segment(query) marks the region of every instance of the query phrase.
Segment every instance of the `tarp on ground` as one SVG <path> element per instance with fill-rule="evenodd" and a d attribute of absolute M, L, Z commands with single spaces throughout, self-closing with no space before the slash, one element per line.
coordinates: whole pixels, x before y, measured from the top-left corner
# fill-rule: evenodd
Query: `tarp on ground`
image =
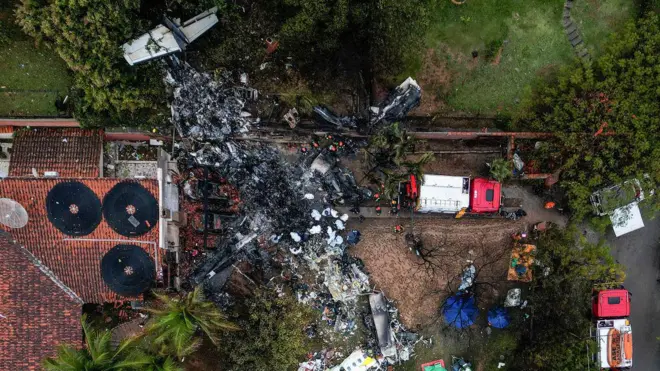
<path fill-rule="evenodd" d="M 487 316 L 489 324 L 493 327 L 501 329 L 505 328 L 509 325 L 510 321 L 510 317 L 506 309 L 498 306 L 493 308 L 489 311 Z"/>
<path fill-rule="evenodd" d="M 522 244 L 516 243 L 512 249 L 511 260 L 506 278 L 510 281 L 515 281 L 528 282 L 532 281 L 533 276 L 531 267 L 534 261 L 534 254 L 537 246 L 529 244 Z"/>
<path fill-rule="evenodd" d="M 442 307 L 443 315 L 447 324 L 460 329 L 471 326 L 475 321 L 478 315 L 478 309 L 475 304 L 475 300 L 473 296 L 461 295 L 455 295 L 448 298 Z"/>
<path fill-rule="evenodd" d="M 425 366 L 423 367 L 423 371 L 448 371 L 443 366 L 439 364 L 434 364 L 436 365 Z"/>

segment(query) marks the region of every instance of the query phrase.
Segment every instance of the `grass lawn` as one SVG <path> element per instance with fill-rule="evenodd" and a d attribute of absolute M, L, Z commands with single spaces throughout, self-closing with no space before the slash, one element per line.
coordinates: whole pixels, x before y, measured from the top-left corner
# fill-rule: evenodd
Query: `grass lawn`
<path fill-rule="evenodd" d="M 56 116 L 58 112 L 54 104 L 58 94 L 63 97 L 68 94 L 71 83 L 70 73 L 65 64 L 54 51 L 44 47 L 35 47 L 33 40 L 24 34 L 14 25 L 12 9 L 9 5 L 1 5 L 0 10 L 0 31 L 8 36 L 8 42 L 0 46 L 0 117 L 13 116 Z"/>
<path fill-rule="evenodd" d="M 427 49 L 423 63 L 411 64 L 407 73 L 417 76 L 430 97 L 444 101 L 445 105 L 441 110 L 491 114 L 500 110 L 515 110 L 516 105 L 529 90 L 532 83 L 540 74 L 547 73 L 572 60 L 574 55 L 563 29 L 561 22 L 564 0 L 468 0 L 465 4 L 458 6 L 447 0 L 438 2 L 432 13 L 431 25 L 426 38 Z M 633 6 L 624 0 L 578 0 L 571 16 L 580 25 L 584 40 L 589 46 L 593 55 L 600 51 L 609 34 L 633 15 Z M 442 70 L 443 83 L 437 83 L 438 70 Z M 478 58 L 471 57 L 473 50 L 478 52 Z"/>

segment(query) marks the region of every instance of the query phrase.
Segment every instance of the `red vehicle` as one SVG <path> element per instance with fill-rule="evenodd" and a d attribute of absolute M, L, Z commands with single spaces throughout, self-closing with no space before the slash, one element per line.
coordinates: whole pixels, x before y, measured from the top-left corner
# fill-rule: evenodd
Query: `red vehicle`
<path fill-rule="evenodd" d="M 501 204 L 501 184 L 494 180 L 490 180 L 483 178 L 475 178 L 471 181 L 472 195 L 470 205 L 471 211 L 477 213 L 495 213 L 499 211 Z"/>
<path fill-rule="evenodd" d="M 632 330 L 628 317 L 630 313 L 630 293 L 623 288 L 594 291 L 592 302 L 592 312 L 595 324 L 595 335 L 598 346 L 598 350 L 594 360 L 598 367 L 602 370 L 629 370 L 632 366 L 633 361 Z"/>
<path fill-rule="evenodd" d="M 426 174 L 422 185 L 415 176 L 410 175 L 409 180 L 401 190 L 405 192 L 404 196 L 405 201 L 414 203 L 416 212 L 427 213 L 446 213 L 453 214 L 467 212 L 471 214 L 498 214 L 502 205 L 502 187 L 498 181 L 481 178 L 470 179 L 470 177 L 436 175 Z"/>
<path fill-rule="evenodd" d="M 595 318 L 624 318 L 630 316 L 630 295 L 628 291 L 624 289 L 611 289 L 609 290 L 604 290 L 595 292 L 592 301 L 592 313 Z"/>

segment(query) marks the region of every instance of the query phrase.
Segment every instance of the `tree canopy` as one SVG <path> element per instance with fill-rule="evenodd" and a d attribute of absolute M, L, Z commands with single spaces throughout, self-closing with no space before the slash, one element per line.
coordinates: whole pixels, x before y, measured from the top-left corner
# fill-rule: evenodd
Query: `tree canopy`
<path fill-rule="evenodd" d="M 120 370 L 177 371 L 182 370 L 170 357 L 160 357 L 143 351 L 140 347 L 138 339 L 128 339 L 115 348 L 111 345 L 111 332 L 93 329 L 88 322 L 85 315 L 81 319 L 85 342 L 85 349 L 80 349 L 75 345 L 61 345 L 58 349 L 56 357 L 48 358 L 43 361 L 44 369 L 48 371 L 87 371 L 92 370 L 101 371 Z"/>
<path fill-rule="evenodd" d="M 284 20 L 280 32 L 284 48 L 289 52 L 294 53 L 301 63 L 316 61 L 321 59 L 348 64 L 360 59 L 363 66 L 370 66 L 377 74 L 400 73 L 403 62 L 408 56 L 409 51 L 417 51 L 417 47 L 421 46 L 428 22 L 428 10 L 431 3 L 429 0 L 279 0 L 283 6 Z"/>
<path fill-rule="evenodd" d="M 154 353 L 165 355 L 173 355 L 180 359 L 194 352 L 201 343 L 201 339 L 195 337 L 201 330 L 214 344 L 218 346 L 219 332 L 224 331 L 235 331 L 239 329 L 236 325 L 227 320 L 225 315 L 214 303 L 205 299 L 201 286 L 197 286 L 193 291 L 179 297 L 172 297 L 162 294 L 155 294 L 159 302 L 157 306 L 147 310 L 153 315 L 146 329 L 146 338 L 148 346 L 154 348 Z"/>
<path fill-rule="evenodd" d="M 660 183 L 660 72 L 658 65 L 660 59 L 660 21 L 656 13 L 649 13 L 645 17 L 629 23 L 622 32 L 613 36 L 605 53 L 592 64 L 581 62 L 564 69 L 559 73 L 556 83 L 549 83 L 537 89 L 527 108 L 527 113 L 518 118 L 517 126 L 527 129 L 555 132 L 556 137 L 548 148 L 549 156 L 559 159 L 561 166 L 561 183 L 568 195 L 571 208 L 576 218 L 582 218 L 589 212 L 588 197 L 594 191 L 604 186 L 616 184 L 635 177 L 641 180 L 644 174 L 649 174 L 654 185 Z"/>
<path fill-rule="evenodd" d="M 121 45 L 149 27 L 139 19 L 140 0 L 22 0 L 16 11 L 17 22 L 27 34 L 53 48 L 74 73 L 75 113 L 83 125 L 92 126 L 116 125 L 128 122 L 135 126 L 149 122 L 156 123 L 163 120 L 157 114 L 163 112 L 165 107 L 165 91 L 159 66 L 153 64 L 130 67 L 124 60 Z"/>
<path fill-rule="evenodd" d="M 221 339 L 223 345 L 221 349 L 227 362 L 228 369 L 261 371 L 282 370 L 287 370 L 297 365 L 308 351 L 308 339 L 303 331 L 305 326 L 310 323 L 312 316 L 311 309 L 298 303 L 293 297 L 287 295 L 279 297 L 274 293 L 264 288 L 256 291 L 254 296 L 246 300 L 245 307 L 236 313 L 238 323 L 242 330 L 239 334 L 228 334 Z"/>

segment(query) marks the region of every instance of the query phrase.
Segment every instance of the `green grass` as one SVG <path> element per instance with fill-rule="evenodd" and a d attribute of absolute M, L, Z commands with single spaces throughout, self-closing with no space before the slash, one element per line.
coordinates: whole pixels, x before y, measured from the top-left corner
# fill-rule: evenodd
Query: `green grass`
<path fill-rule="evenodd" d="M 63 97 L 68 94 L 71 83 L 70 73 L 65 64 L 55 52 L 43 46 L 35 47 L 34 41 L 22 33 L 13 23 L 13 15 L 10 8 L 3 6 L 0 10 L 1 32 L 8 36 L 7 42 L 0 46 L 0 117 L 13 116 L 56 116 L 58 112 L 54 103 L 58 94 Z"/>
<path fill-rule="evenodd" d="M 575 5 L 571 13 L 574 19 L 578 24 L 584 41 L 588 46 L 592 54 L 598 55 L 602 52 L 607 40 L 613 31 L 620 29 L 625 23 L 635 15 L 635 8 L 630 0 L 610 0 L 588 1 L 583 0 L 575 2 Z"/>
<path fill-rule="evenodd" d="M 563 29 L 561 22 L 564 0 L 469 0 L 464 5 L 456 6 L 448 0 L 437 2 L 432 14 L 431 25 L 426 37 L 427 46 L 434 49 L 438 59 L 446 62 L 451 78 L 451 86 L 445 90 L 444 98 L 451 108 L 462 111 L 486 113 L 515 110 L 517 105 L 530 90 L 531 84 L 541 75 L 548 73 L 573 60 L 574 55 Z M 592 46 L 592 53 L 600 51 L 610 32 L 632 17 L 632 6 L 623 0 L 576 1 L 575 21 L 583 23 L 585 41 Z M 493 65 L 484 58 L 489 44 L 500 43 L 504 45 L 499 65 Z M 419 66 L 411 64 L 406 70 L 413 75 L 420 70 Z M 479 52 L 478 61 L 473 61 L 471 54 L 474 49 Z"/>

